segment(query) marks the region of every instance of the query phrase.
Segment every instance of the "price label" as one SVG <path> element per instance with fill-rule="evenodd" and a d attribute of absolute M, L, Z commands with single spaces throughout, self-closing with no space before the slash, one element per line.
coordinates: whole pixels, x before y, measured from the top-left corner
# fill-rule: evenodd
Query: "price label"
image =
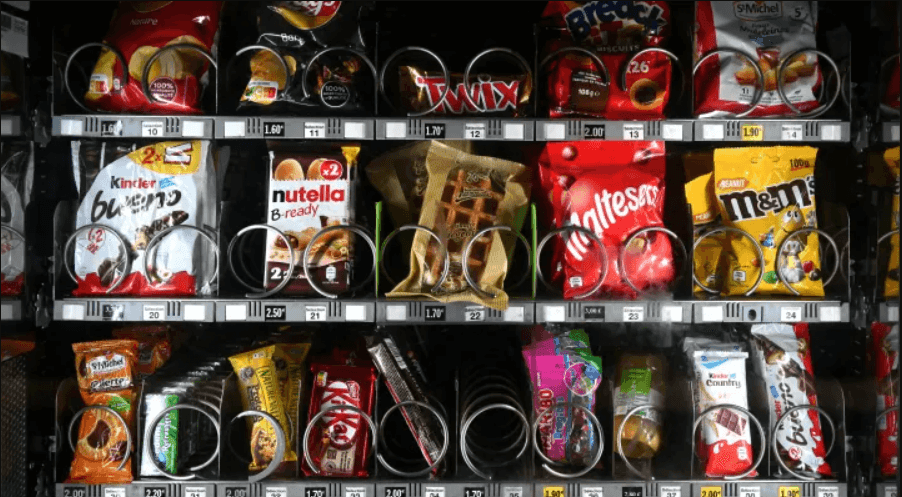
<path fill-rule="evenodd" d="M 445 497 L 445 487 L 425 487 L 425 497 Z"/>
<path fill-rule="evenodd" d="M 163 137 L 164 129 L 163 122 L 159 121 L 143 121 L 142 123 L 141 136 L 148 138 L 159 138 Z"/>
<path fill-rule="evenodd" d="M 605 139 L 605 124 L 583 124 L 583 138 L 590 140 L 601 140 Z"/>
<path fill-rule="evenodd" d="M 425 138 L 430 139 L 444 139 L 446 136 L 446 125 L 443 123 L 430 123 L 425 125 Z"/>
<path fill-rule="evenodd" d="M 467 306 L 465 309 L 465 322 L 478 322 L 485 321 L 486 312 L 484 306 Z"/>
<path fill-rule="evenodd" d="M 326 306 L 311 306 L 307 305 L 309 306 L 305 306 L 305 320 L 309 322 L 319 322 L 326 321 L 328 317 L 328 311 Z"/>
<path fill-rule="evenodd" d="M 640 322 L 644 321 L 644 307 L 639 306 L 637 307 L 623 307 L 623 322 Z"/>
<path fill-rule="evenodd" d="M 885 487 L 884 493 L 884 497 L 897 497 L 898 493 L 898 487 L 894 485 L 889 486 Z"/>
<path fill-rule="evenodd" d="M 739 497 L 761 497 L 761 491 L 760 487 L 739 487 Z"/>
<path fill-rule="evenodd" d="M 385 487 L 384 497 L 406 497 L 407 493 L 406 487 Z"/>
<path fill-rule="evenodd" d="M 552 486 L 548 487 L 543 487 L 543 497 L 565 497 L 565 491 L 564 487 L 558 486 Z"/>
<path fill-rule="evenodd" d="M 424 306 L 424 317 L 425 321 L 446 321 L 446 310 L 444 306 Z"/>
<path fill-rule="evenodd" d="M 486 497 L 485 487 L 464 487 L 464 497 Z"/>
<path fill-rule="evenodd" d="M 267 487 L 265 490 L 265 497 L 288 497 L 287 487 Z"/>
<path fill-rule="evenodd" d="M 184 497 L 207 497 L 207 489 L 204 487 L 186 487 L 184 493 Z"/>
<path fill-rule="evenodd" d="M 225 487 L 225 497 L 248 497 L 248 489 L 244 487 Z"/>
<path fill-rule="evenodd" d="M 722 487 L 718 486 L 703 486 L 700 490 L 700 497 L 722 497 Z"/>
<path fill-rule="evenodd" d="M 677 486 L 669 486 L 665 487 L 660 487 L 660 497 L 681 497 L 681 487 Z"/>
<path fill-rule="evenodd" d="M 124 318 L 124 305 L 120 304 L 104 304 L 101 308 L 101 312 L 102 320 L 107 321 L 122 321 Z"/>
<path fill-rule="evenodd" d="M 586 320 L 604 320 L 605 316 L 605 306 L 583 306 L 583 318 Z"/>
<path fill-rule="evenodd" d="M 161 304 L 148 304 L 143 306 L 143 321 L 163 321 L 166 315 L 166 309 L 165 305 Z"/>
<path fill-rule="evenodd" d="M 366 497 L 366 487 L 354 487 L 345 487 L 345 491 L 344 493 L 345 497 Z"/>
<path fill-rule="evenodd" d="M 123 127 L 122 122 L 118 120 L 112 121 L 107 121 L 105 120 L 100 122 L 100 132 L 101 136 L 121 136 Z"/>
<path fill-rule="evenodd" d="M 582 487 L 582 497 L 604 497 L 604 487 Z"/>
<path fill-rule="evenodd" d="M 781 130 L 781 139 L 784 141 L 802 141 L 804 136 L 803 131 L 803 124 L 783 124 Z"/>
<path fill-rule="evenodd" d="M 321 122 L 308 122 L 304 124 L 304 139 L 316 139 L 325 138 L 326 130 L 325 123 Z"/>
<path fill-rule="evenodd" d="M 287 312 L 286 306 L 282 305 L 270 305 L 264 307 L 264 315 L 265 321 L 285 321 Z"/>
<path fill-rule="evenodd" d="M 86 497 L 87 493 L 86 488 L 82 487 L 63 487 L 63 497 Z"/>
<path fill-rule="evenodd" d="M 762 125 L 752 124 L 743 124 L 741 131 L 741 141 L 763 141 L 764 134 Z"/>
<path fill-rule="evenodd" d="M 104 490 L 104 497 L 126 497 L 126 489 L 123 487 L 105 487 Z"/>
<path fill-rule="evenodd" d="M 781 322 L 797 322 L 801 321 L 802 317 L 802 307 L 781 307 L 780 315 Z"/>
<path fill-rule="evenodd" d="M 464 138 L 470 140 L 480 140 L 486 138 L 486 133 L 485 124 L 481 123 L 466 123 L 464 130 Z"/>
<path fill-rule="evenodd" d="M 524 497 L 523 491 L 523 487 L 503 487 L 503 497 Z"/>
<path fill-rule="evenodd" d="M 779 488 L 778 497 L 800 497 L 800 487 L 796 486 L 780 486 Z"/>
<path fill-rule="evenodd" d="M 817 492 L 817 497 L 838 497 L 839 493 L 839 487 L 818 487 Z"/>
<path fill-rule="evenodd" d="M 628 487 L 622 487 L 622 497 L 643 497 L 643 487 L 635 486 Z"/>
<path fill-rule="evenodd" d="M 167 493 L 165 487 L 158 487 L 144 487 L 143 493 L 143 497 L 166 497 Z"/>
<path fill-rule="evenodd" d="M 305 489 L 305 497 L 326 497 L 326 487 L 309 487 Z"/>
<path fill-rule="evenodd" d="M 285 122 L 265 122 L 264 125 L 264 133 L 263 133 L 265 137 L 285 137 Z"/>
<path fill-rule="evenodd" d="M 623 140 L 644 140 L 644 124 L 623 124 Z"/>

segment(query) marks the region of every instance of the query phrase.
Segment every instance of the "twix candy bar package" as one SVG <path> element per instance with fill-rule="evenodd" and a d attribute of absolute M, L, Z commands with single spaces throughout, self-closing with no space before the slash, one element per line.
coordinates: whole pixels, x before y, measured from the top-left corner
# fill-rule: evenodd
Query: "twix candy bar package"
<path fill-rule="evenodd" d="M 73 344 L 78 385 L 85 406 L 105 406 L 118 413 L 122 421 L 110 412 L 89 408 L 81 417 L 74 457 L 67 482 L 94 484 L 109 483 L 130 483 L 133 478 L 131 461 L 123 463 L 131 454 L 126 453 L 128 434 L 133 427 L 137 388 L 135 384 L 138 343 L 132 340 L 109 340 L 105 341 L 77 343 Z"/>
<path fill-rule="evenodd" d="M 721 404 L 731 404 L 748 409 L 746 370 L 747 352 L 739 345 L 721 343 L 711 339 L 687 337 L 682 348 L 688 356 L 694 372 L 693 395 L 697 415 L 709 408 Z M 698 455 L 704 463 L 706 477 L 716 477 L 739 475 L 750 469 L 754 462 L 750 421 L 744 413 L 722 407 L 707 414 L 699 429 L 701 433 L 692 435 L 699 437 Z M 748 476 L 757 476 L 755 471 Z"/>
<path fill-rule="evenodd" d="M 749 116 L 790 116 L 794 115 L 777 93 L 777 72 L 781 63 L 789 56 L 803 48 L 816 49 L 817 2 L 741 1 L 730 2 L 700 1 L 695 4 L 694 63 L 715 49 L 733 49 L 748 55 L 759 67 L 764 76 L 763 87 L 749 61 L 741 57 L 723 53 L 713 56 L 701 66 L 693 79 L 695 85 L 696 113 L 703 117 L 718 117 L 734 115 L 747 110 L 757 88 L 764 92 L 759 103 Z M 802 112 L 811 111 L 819 105 L 816 95 L 823 82 L 817 56 L 811 52 L 793 55 L 782 74 L 782 84 L 789 101 Z"/>
<path fill-rule="evenodd" d="M 818 150 L 812 147 L 776 147 L 722 148 L 714 151 L 714 189 L 723 223 L 747 232 L 760 244 L 765 261 L 757 261 L 757 255 L 747 239 L 735 235 L 730 243 L 729 264 L 724 294 L 729 295 L 743 295 L 753 286 L 760 271 L 764 272 L 762 281 L 755 293 L 762 295 L 792 295 L 792 291 L 783 284 L 777 274 L 780 269 L 785 280 L 803 296 L 812 297 L 824 296 L 818 234 L 810 232 L 792 236 L 792 232 L 806 227 L 817 228 L 815 199 L 816 193 L 814 171 Z M 790 236 L 779 254 L 778 248 Z"/>
<path fill-rule="evenodd" d="M 212 279 L 214 263 L 209 251 L 217 249 L 192 229 L 175 229 L 158 243 L 153 262 L 145 260 L 146 250 L 152 239 L 175 226 L 189 226 L 203 230 L 217 224 L 217 183 L 210 142 L 204 141 L 174 141 L 153 143 L 136 149 L 88 175 L 94 174 L 93 181 L 84 193 L 76 214 L 76 228 L 86 227 L 74 242 L 74 267 L 78 285 L 72 295 L 189 296 L 212 293 L 213 289 L 204 282 Z M 150 282 L 145 278 L 141 268 L 149 265 Z M 78 157 L 79 142 L 73 142 L 73 157 Z M 83 165 L 80 161 L 75 168 L 96 168 L 98 164 Z M 124 242 L 124 247 L 110 231 L 114 231 Z"/>
<path fill-rule="evenodd" d="M 432 113 L 437 115 L 486 114 L 520 117 L 526 115 L 531 93 L 532 82 L 526 73 L 509 75 L 505 74 L 487 74 L 484 70 L 478 74 L 470 74 L 471 81 L 464 85 L 462 73 L 450 73 L 451 88 L 440 101 L 445 85 L 444 75 L 440 72 L 428 72 L 416 66 L 400 66 L 401 107 L 406 111 L 421 112 L 438 105 Z"/>
<path fill-rule="evenodd" d="M 265 280 L 267 289 L 275 288 L 286 278 L 292 279 L 283 290 L 282 294 L 305 295 L 316 294 L 305 278 L 302 263 L 304 252 L 316 234 L 324 228 L 353 222 L 353 188 L 356 178 L 357 157 L 360 150 L 358 145 L 343 145 L 331 147 L 304 148 L 282 143 L 270 143 L 267 212 L 268 224 L 282 231 L 291 245 L 290 249 L 276 233 L 267 231 Z M 308 261 L 311 276 L 324 290 L 334 293 L 342 292 L 349 287 L 352 262 L 352 239 L 350 233 L 338 230 L 327 233 L 316 239 Z M 292 271 L 292 251 L 294 255 L 294 266 Z"/>
<path fill-rule="evenodd" d="M 91 109 L 108 112 L 170 113 L 201 114 L 200 102 L 208 77 L 209 62 L 205 56 L 191 48 L 166 48 L 175 45 L 192 45 L 215 56 L 222 1 L 197 1 L 183 2 L 161 1 L 133 2 L 120 2 L 103 42 L 119 50 L 128 64 L 125 68 L 113 51 L 103 48 L 91 75 L 89 87 L 84 97 L 85 103 Z M 142 84 L 147 63 L 159 51 L 163 51 L 151 65 L 147 74 L 148 89 L 154 100 L 147 100 Z M 128 81 L 123 76 L 124 71 L 128 71 Z"/>
<path fill-rule="evenodd" d="M 825 460 L 826 454 L 825 442 L 818 411 L 812 410 L 797 410 L 787 415 L 779 427 L 775 426 L 778 418 L 790 408 L 801 405 L 818 405 L 810 348 L 810 339 L 807 323 L 792 324 L 769 324 L 753 325 L 751 329 L 751 340 L 755 369 L 765 382 L 772 426 L 775 431 L 781 458 L 796 472 L 816 476 L 831 476 L 831 468 Z"/>
<path fill-rule="evenodd" d="M 476 302 L 500 310 L 506 309 L 508 297 L 502 288 L 507 269 L 508 252 L 514 246 L 506 247 L 499 231 L 492 231 L 473 242 L 468 261 L 462 261 L 465 246 L 476 233 L 489 226 L 508 225 L 518 232 L 522 224 L 530 193 L 530 172 L 525 165 L 501 159 L 473 155 L 447 147 L 431 147 L 426 157 L 427 185 L 423 197 L 423 205 L 418 224 L 435 231 L 444 243 L 440 247 L 428 233 L 418 230 L 414 236 L 409 275 L 389 293 L 388 297 L 408 298 L 414 296 L 422 296 L 443 302 L 462 301 Z M 484 297 L 470 288 L 463 274 L 463 264 L 467 264 L 471 276 L 486 293 L 495 294 L 495 298 Z M 450 269 L 436 294 L 431 292 L 443 274 L 445 249 L 450 254 Z"/>
<path fill-rule="evenodd" d="M 0 145 L 0 195 L 2 202 L 0 237 L 0 296 L 16 296 L 22 293 L 25 281 L 26 256 L 25 231 L 25 211 L 30 201 L 34 173 L 33 144 L 2 141 Z"/>

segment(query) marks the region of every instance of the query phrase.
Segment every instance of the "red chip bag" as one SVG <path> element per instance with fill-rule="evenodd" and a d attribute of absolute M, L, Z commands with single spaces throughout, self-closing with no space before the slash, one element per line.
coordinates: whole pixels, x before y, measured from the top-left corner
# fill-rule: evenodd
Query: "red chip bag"
<path fill-rule="evenodd" d="M 219 18 L 222 1 L 194 1 L 174 2 L 158 1 L 154 2 L 121 2 L 103 41 L 117 49 L 127 61 L 128 67 L 124 68 L 115 53 L 104 48 L 91 74 L 89 87 L 84 97 L 85 103 L 91 109 L 112 112 L 135 112 L 157 114 L 199 114 L 202 88 L 209 63 L 201 53 L 189 48 L 170 49 L 159 55 L 148 71 L 149 91 L 156 98 L 150 102 L 143 92 L 142 83 L 147 62 L 166 45 L 189 44 L 211 53 L 215 52 L 213 47 L 219 26 Z M 128 70 L 128 83 L 124 82 L 123 73 Z"/>
<path fill-rule="evenodd" d="M 609 119 L 638 120 L 661 119 L 670 94 L 671 74 L 671 62 L 667 56 L 659 52 L 646 53 L 630 62 L 626 77 L 626 88 L 621 87 L 619 77 L 631 56 L 644 48 L 662 46 L 668 37 L 670 30 L 670 12 L 666 2 L 655 1 L 641 2 L 591 2 L 583 4 L 569 1 L 553 1 L 548 3 L 543 13 L 543 24 L 562 33 L 545 46 L 545 55 L 568 46 L 585 48 L 596 54 L 601 59 L 613 81 L 606 84 L 600 70 L 589 57 L 577 52 L 564 52 L 550 61 L 545 69 L 548 75 L 549 117 L 585 116 Z"/>
<path fill-rule="evenodd" d="M 604 245 L 608 263 L 607 272 L 599 290 L 589 297 L 604 296 L 617 299 L 635 299 L 637 295 L 624 280 L 624 273 L 639 290 L 665 287 L 675 276 L 670 239 L 663 233 L 651 232 L 633 239 L 624 256 L 624 267 L 620 269 L 618 259 L 623 243 L 639 229 L 652 226 L 663 227 L 665 154 L 663 142 L 564 142 L 547 144 L 539 160 L 540 167 L 549 170 L 540 174 L 547 176 L 542 188 L 551 183 L 551 191 L 541 193 L 550 196 L 557 226 L 568 225 L 583 227 L 595 233 Z M 554 253 L 553 266 L 562 263 L 564 275 L 564 294 L 567 299 L 578 297 L 595 286 L 604 269 L 597 244 L 584 234 L 566 237 L 568 243 Z"/>
<path fill-rule="evenodd" d="M 719 2 L 696 2 L 693 64 L 712 51 L 719 49 L 737 50 L 751 57 L 762 71 L 764 83 L 763 94 L 756 108 L 748 116 L 793 116 L 791 109 L 781 100 L 777 90 L 777 72 L 785 58 L 804 48 L 816 48 L 817 2 L 763 2 L 751 1 Z M 721 53 L 704 62 L 694 76 L 696 114 L 707 117 L 731 116 L 747 110 L 757 88 L 761 85 L 756 72 L 747 60 L 739 56 Z M 816 95 L 822 79 L 817 56 L 811 52 L 794 54 L 782 73 L 783 87 L 789 101 L 802 112 L 808 112 L 819 106 Z M 835 91 L 833 86 L 825 91 Z"/>
<path fill-rule="evenodd" d="M 872 323 L 872 329 L 873 351 L 875 364 L 875 372 L 877 384 L 877 414 L 892 407 L 899 405 L 899 330 L 899 324 Z M 898 470 L 898 452 L 899 416 L 898 411 L 892 411 L 877 419 L 877 456 L 881 473 L 884 477 L 896 477 Z"/>

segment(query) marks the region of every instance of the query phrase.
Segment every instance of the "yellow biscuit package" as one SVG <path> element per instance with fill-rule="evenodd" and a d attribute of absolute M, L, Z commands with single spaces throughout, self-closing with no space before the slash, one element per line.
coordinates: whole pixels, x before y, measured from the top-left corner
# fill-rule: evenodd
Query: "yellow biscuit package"
<path fill-rule="evenodd" d="M 266 347 L 238 354 L 229 358 L 237 377 L 244 409 L 266 412 L 278 421 L 286 437 L 286 441 L 291 438 L 291 430 L 287 420 L 287 414 L 283 400 L 283 395 L 276 363 L 281 358 L 274 345 Z M 269 421 L 259 417 L 249 418 L 248 423 L 251 435 L 250 441 L 252 460 L 249 466 L 250 472 L 257 472 L 266 468 L 274 458 L 277 448 L 277 439 L 275 430 Z M 279 468 L 276 474 L 289 473 L 297 458 L 291 443 L 287 445 L 283 460 L 284 468 Z"/>
<path fill-rule="evenodd" d="M 721 225 L 718 208 L 713 189 L 713 172 L 708 172 L 687 182 L 685 186 L 686 199 L 690 206 L 692 215 L 695 241 L 707 232 Z M 704 239 L 695 249 L 693 258 L 694 276 L 705 286 L 712 289 L 720 289 L 723 284 L 722 256 L 724 249 L 724 238 L 715 234 Z M 693 291 L 698 292 L 704 291 L 700 286 L 694 285 Z"/>
<path fill-rule="evenodd" d="M 821 264 L 818 234 L 811 232 L 790 236 L 792 232 L 806 227 L 817 228 L 814 171 L 817 149 L 812 147 L 772 147 L 734 148 L 719 149 L 714 151 L 714 189 L 723 223 L 742 230 L 751 235 L 760 245 L 765 259 L 761 262 L 747 240 L 737 237 L 731 239 L 725 295 L 743 295 L 754 285 L 761 270 L 764 276 L 755 293 L 762 295 L 795 295 L 777 276 L 778 266 L 787 283 L 803 297 L 822 297 L 824 293 L 822 280 L 826 276 Z M 779 254 L 778 249 L 786 238 L 790 237 Z"/>
<path fill-rule="evenodd" d="M 277 343 L 275 352 L 277 372 L 280 382 L 281 392 L 289 424 L 293 429 L 288 433 L 289 441 L 293 448 L 299 429 L 299 406 L 303 395 L 302 386 L 305 382 L 305 360 L 312 344 L 306 343 Z"/>
<path fill-rule="evenodd" d="M 891 230 L 899 231 L 900 225 L 900 147 L 896 147 L 888 150 L 884 153 L 884 159 L 893 178 L 893 194 L 891 220 Z M 890 256 L 885 280 L 884 291 L 884 297 L 899 297 L 899 283 L 900 241 L 899 234 L 890 237 Z M 885 251 L 885 245 L 879 248 Z"/>

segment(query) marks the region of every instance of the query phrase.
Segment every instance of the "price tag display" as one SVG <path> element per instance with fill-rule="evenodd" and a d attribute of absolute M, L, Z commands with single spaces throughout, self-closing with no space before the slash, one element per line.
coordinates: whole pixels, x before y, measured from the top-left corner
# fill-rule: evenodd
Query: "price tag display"
<path fill-rule="evenodd" d="M 309 487 L 305 489 L 304 497 L 326 497 L 326 487 Z"/>
<path fill-rule="evenodd" d="M 486 133 L 485 124 L 481 123 L 466 123 L 464 129 L 464 139 L 473 140 L 480 140 L 486 138 Z"/>
<path fill-rule="evenodd" d="M 185 487 L 184 493 L 184 497 L 207 497 L 207 491 L 206 487 Z"/>
<path fill-rule="evenodd" d="M 464 497 L 486 497 L 486 492 L 484 487 L 464 487 Z"/>
<path fill-rule="evenodd" d="M 288 497 L 287 487 L 267 487 L 265 490 L 265 497 Z"/>
<path fill-rule="evenodd" d="M 263 137 L 285 137 L 285 122 L 267 122 L 263 124 L 264 130 Z"/>
<path fill-rule="evenodd" d="M 319 322 L 326 321 L 328 317 L 328 311 L 326 306 L 322 305 L 313 306 L 307 305 L 309 306 L 305 306 L 305 320 L 309 322 Z"/>
<path fill-rule="evenodd" d="M 445 497 L 445 487 L 426 487 L 424 493 L 424 497 Z"/>
<path fill-rule="evenodd" d="M 366 497 L 366 487 L 361 487 L 355 486 L 353 487 L 345 487 L 344 492 L 344 497 Z"/>
<path fill-rule="evenodd" d="M 167 497 L 167 492 L 165 487 L 154 486 L 152 487 L 143 487 L 143 497 Z"/>
<path fill-rule="evenodd" d="M 781 307 L 780 316 L 781 322 L 798 322 L 802 320 L 802 307 Z"/>
<path fill-rule="evenodd" d="M 638 306 L 633 307 L 623 307 L 623 322 L 640 322 L 644 321 L 644 307 Z"/>
<path fill-rule="evenodd" d="M 643 487 L 637 486 L 623 486 L 622 489 L 622 497 L 643 497 Z"/>
<path fill-rule="evenodd" d="M 446 125 L 443 123 L 429 123 L 424 126 L 425 130 L 425 138 L 430 139 L 444 139 L 446 136 Z"/>
<path fill-rule="evenodd" d="M 407 491 L 406 487 L 386 487 L 384 493 L 383 497 L 407 497 Z"/>
<path fill-rule="evenodd" d="M 760 487 L 739 487 L 739 497 L 761 497 L 761 491 Z"/>
<path fill-rule="evenodd" d="M 121 304 L 103 304 L 101 307 L 101 316 L 104 321 L 120 321 L 124 320 L 125 310 L 125 306 Z"/>
<path fill-rule="evenodd" d="M 100 123 L 101 136 L 121 136 L 123 128 L 122 122 L 119 120 L 109 121 L 105 120 Z"/>
<path fill-rule="evenodd" d="M 644 124 L 623 124 L 623 140 L 644 140 Z"/>
<path fill-rule="evenodd" d="M 828 487 L 823 485 L 822 487 L 818 487 L 817 492 L 817 497 L 838 497 L 839 493 L 839 488 L 832 486 Z"/>
<path fill-rule="evenodd" d="M 285 321 L 287 313 L 287 306 L 283 305 L 269 305 L 264 307 L 264 317 L 265 321 Z"/>
<path fill-rule="evenodd" d="M 564 487 L 560 486 L 547 486 L 543 488 L 543 497 L 566 497 Z"/>
<path fill-rule="evenodd" d="M 87 493 L 86 488 L 82 487 L 63 487 L 63 497 L 86 497 Z"/>
<path fill-rule="evenodd" d="M 104 490 L 104 497 L 126 497 L 126 489 L 123 487 L 105 487 Z"/>
<path fill-rule="evenodd" d="M 446 321 L 446 310 L 444 306 L 424 306 L 424 318 L 426 322 L 433 321 Z"/>
<path fill-rule="evenodd" d="M 764 133 L 763 126 L 755 124 L 743 124 L 741 131 L 741 141 L 763 141 Z"/>
<path fill-rule="evenodd" d="M 325 138 L 326 134 L 326 127 L 324 122 L 306 122 L 304 125 L 304 139 L 316 139 Z"/>
<path fill-rule="evenodd" d="M 465 322 L 478 322 L 485 321 L 486 312 L 485 307 L 481 306 L 467 306 L 465 309 Z"/>
<path fill-rule="evenodd" d="M 583 124 L 583 138 L 590 140 L 601 140 L 605 139 L 606 132 L 606 128 L 604 124 Z"/>
<path fill-rule="evenodd" d="M 581 492 L 583 497 L 604 497 L 604 487 L 582 487 Z"/>
<path fill-rule="evenodd" d="M 524 497 L 523 491 L 523 487 L 503 487 L 502 497 Z"/>
<path fill-rule="evenodd" d="M 151 138 L 162 138 L 164 134 L 164 125 L 162 121 L 142 121 L 141 135 L 142 137 Z"/>
<path fill-rule="evenodd" d="M 885 488 L 884 493 L 884 497 L 897 497 L 898 495 L 898 487 L 894 485 L 890 485 L 886 487 Z"/>
<path fill-rule="evenodd" d="M 248 489 L 244 487 L 225 487 L 225 497 L 248 497 Z"/>
<path fill-rule="evenodd" d="M 703 486 L 700 490 L 700 497 L 722 497 L 722 487 L 718 486 Z"/>
<path fill-rule="evenodd" d="M 678 486 L 669 486 L 663 487 L 663 485 L 660 489 L 660 497 L 682 497 L 681 492 L 682 488 Z"/>
<path fill-rule="evenodd" d="M 804 137 L 803 128 L 803 124 L 783 124 L 781 130 L 781 137 L 782 141 L 802 141 Z"/>
<path fill-rule="evenodd" d="M 166 314 L 166 306 L 163 304 L 147 304 L 143 306 L 143 321 L 164 321 Z"/>
<path fill-rule="evenodd" d="M 800 487 L 796 486 L 779 486 L 778 497 L 800 497 Z"/>

